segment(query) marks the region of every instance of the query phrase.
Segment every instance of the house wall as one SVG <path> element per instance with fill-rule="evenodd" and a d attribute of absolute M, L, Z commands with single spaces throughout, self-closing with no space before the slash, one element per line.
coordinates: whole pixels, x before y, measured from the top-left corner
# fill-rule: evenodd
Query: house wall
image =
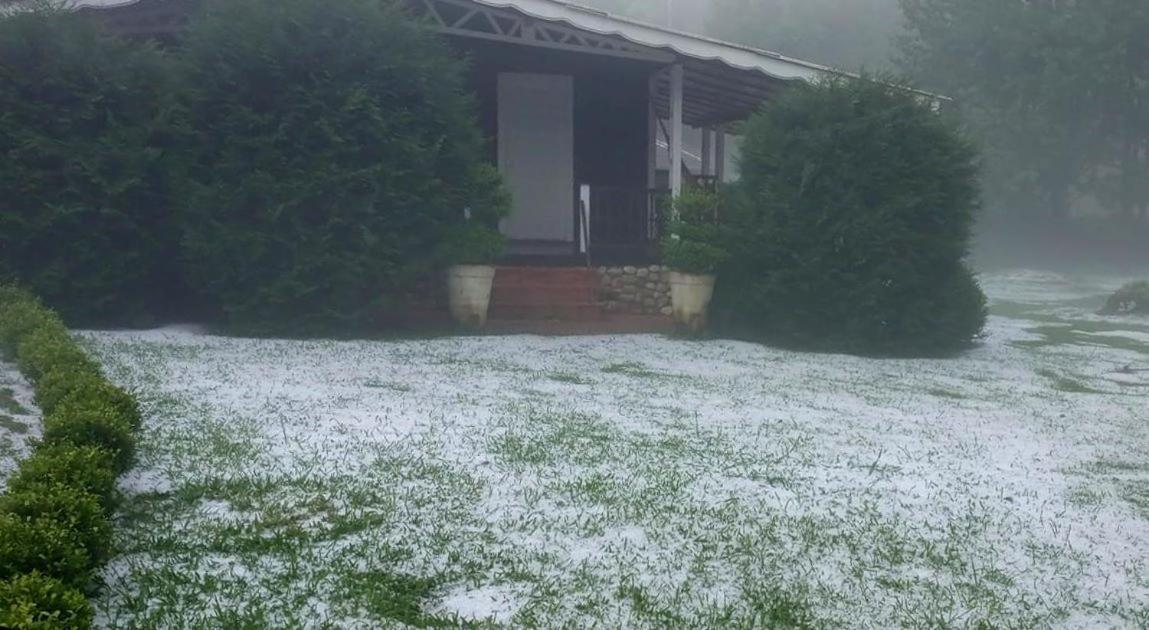
<path fill-rule="evenodd" d="M 656 68 L 646 63 L 608 56 L 585 54 L 460 38 L 451 38 L 454 50 L 470 59 L 469 85 L 477 97 L 481 126 L 489 144 L 489 158 L 497 163 L 498 113 L 497 96 L 498 74 L 502 72 L 564 74 L 574 77 L 575 181 L 577 185 L 619 186 L 647 188 L 647 78 Z"/>

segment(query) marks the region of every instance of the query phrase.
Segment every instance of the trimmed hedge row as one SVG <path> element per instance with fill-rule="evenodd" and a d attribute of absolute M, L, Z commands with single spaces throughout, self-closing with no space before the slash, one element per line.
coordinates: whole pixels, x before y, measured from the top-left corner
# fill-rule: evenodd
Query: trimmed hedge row
<path fill-rule="evenodd" d="M 142 420 L 134 397 L 107 381 L 96 364 L 75 344 L 59 317 L 26 291 L 0 285 L 0 355 L 15 362 L 34 387 L 36 401 L 43 413 L 43 437 L 9 480 L 7 494 L 0 498 L 0 628 L 86 628 L 92 624 L 92 612 L 84 591 L 90 585 L 93 572 L 109 557 L 112 532 L 110 517 L 117 501 L 116 477 L 132 466 L 135 450 L 134 432 Z"/>

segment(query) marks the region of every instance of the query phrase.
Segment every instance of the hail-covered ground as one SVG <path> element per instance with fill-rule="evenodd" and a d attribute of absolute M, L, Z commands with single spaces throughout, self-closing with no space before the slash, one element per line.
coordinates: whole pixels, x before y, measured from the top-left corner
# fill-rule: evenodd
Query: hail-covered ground
<path fill-rule="evenodd" d="M 9 478 L 19 461 L 28 454 L 41 429 L 40 414 L 33 401 L 33 391 L 27 381 L 13 364 L 0 360 L 0 492 L 2 492 Z"/>
<path fill-rule="evenodd" d="M 559 627 L 1146 627 L 1149 617 L 1149 320 L 1103 318 L 1093 314 L 1117 283 L 1018 271 L 982 277 L 995 309 L 983 345 L 957 359 L 883 360 L 792 352 L 732 341 L 684 341 L 655 336 L 561 338 L 493 337 L 358 342 L 250 340 L 210 336 L 188 329 L 83 334 L 116 381 L 141 393 L 147 417 L 139 466 L 122 483 L 126 496 L 118 521 L 118 554 L 106 569 L 98 619 L 112 627 L 363 627 L 459 624 Z"/>

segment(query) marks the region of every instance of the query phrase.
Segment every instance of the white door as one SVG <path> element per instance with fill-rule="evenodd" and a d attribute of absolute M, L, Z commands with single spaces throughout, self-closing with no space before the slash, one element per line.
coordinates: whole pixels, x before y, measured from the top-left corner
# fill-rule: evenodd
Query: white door
<path fill-rule="evenodd" d="M 512 214 L 502 222 L 502 233 L 515 240 L 572 242 L 574 237 L 573 80 L 571 76 L 535 74 L 501 73 L 498 78 L 498 148 L 499 166 L 514 198 Z"/>

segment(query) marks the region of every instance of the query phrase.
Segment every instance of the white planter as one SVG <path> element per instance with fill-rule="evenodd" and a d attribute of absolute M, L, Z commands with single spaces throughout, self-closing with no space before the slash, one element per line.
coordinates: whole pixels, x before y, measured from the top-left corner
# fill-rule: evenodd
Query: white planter
<path fill-rule="evenodd" d="M 476 265 L 460 265 L 452 267 L 448 270 L 448 281 L 449 303 L 452 316 L 458 323 L 468 328 L 476 330 L 484 328 L 486 324 L 495 271 L 495 267 Z"/>
<path fill-rule="evenodd" d="M 692 333 L 700 333 L 706 328 L 708 310 L 713 294 L 716 279 L 715 275 L 692 274 L 670 271 L 669 276 L 673 313 L 673 317 L 680 328 Z"/>

